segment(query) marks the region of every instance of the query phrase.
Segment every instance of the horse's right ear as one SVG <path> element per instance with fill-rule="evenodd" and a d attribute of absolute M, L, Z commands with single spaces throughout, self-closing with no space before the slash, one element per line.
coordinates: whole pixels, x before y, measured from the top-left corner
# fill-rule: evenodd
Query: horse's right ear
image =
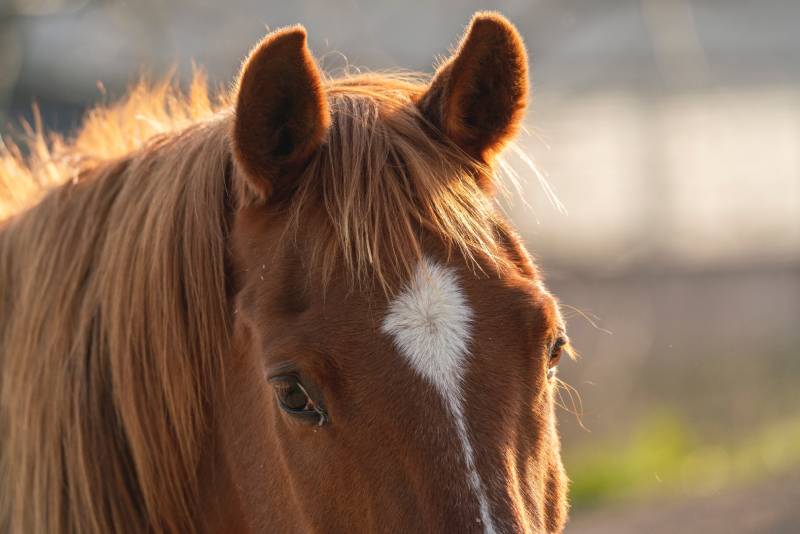
<path fill-rule="evenodd" d="M 243 66 L 239 81 L 233 133 L 233 145 L 236 158 L 251 185 L 265 198 L 291 189 L 292 183 L 324 140 L 330 121 L 328 104 L 322 85 L 321 75 L 307 46 L 305 29 L 299 25 L 272 32 L 255 47 Z"/>

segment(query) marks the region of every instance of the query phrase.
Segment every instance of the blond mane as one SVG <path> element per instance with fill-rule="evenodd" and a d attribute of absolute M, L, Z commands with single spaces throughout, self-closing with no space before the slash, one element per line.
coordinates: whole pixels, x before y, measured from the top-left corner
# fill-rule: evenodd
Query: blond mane
<path fill-rule="evenodd" d="M 481 182 L 493 188 L 494 170 L 473 159 L 435 130 L 414 104 L 414 100 L 427 86 L 423 76 L 408 73 L 378 74 L 367 73 L 327 81 L 326 90 L 331 111 L 331 124 L 326 141 L 299 180 L 290 208 L 292 228 L 298 230 L 316 219 L 315 231 L 309 243 L 312 249 L 312 265 L 321 266 L 324 284 L 338 268 L 349 274 L 351 282 L 369 287 L 375 285 L 390 293 L 409 278 L 422 253 L 423 231 L 443 239 L 450 253 L 462 254 L 474 267 L 479 267 L 479 258 L 503 265 L 495 234 L 497 216 L 493 200 L 481 191 Z"/>
<path fill-rule="evenodd" d="M 186 93 L 180 90 L 169 76 L 155 85 L 143 79 L 131 88 L 120 101 L 111 105 L 99 105 L 86 113 L 81 126 L 73 136 L 69 138 L 44 130 L 39 119 L 38 109 L 34 108 L 34 124 L 22 123 L 22 147 L 0 136 L 0 221 L 32 205 L 41 198 L 42 194 L 56 186 L 76 178 L 83 172 L 102 162 L 120 158 L 144 147 L 155 137 L 177 131 L 200 121 L 206 120 L 230 107 L 229 95 L 223 91 L 213 99 L 209 94 L 205 75 L 197 70 Z"/>
<path fill-rule="evenodd" d="M 228 353 L 230 326 L 225 266 L 230 211 L 260 201 L 232 169 L 230 143 L 231 97 L 210 98 L 203 77 L 197 75 L 185 95 L 169 83 L 136 85 L 120 103 L 90 110 L 81 129 L 70 139 L 45 134 L 34 124 L 23 151 L 8 142 L 0 148 L 0 231 L 0 365 L 2 369 L 0 427 L 0 530 L 12 532 L 68 532 L 191 531 L 200 490 L 197 472 L 221 359 Z M 492 180 L 491 172 L 436 134 L 412 103 L 425 84 L 419 76 L 363 74 L 326 80 L 333 121 L 325 144 L 300 177 L 288 210 L 293 234 L 310 226 L 312 257 L 328 278 L 340 264 L 355 282 L 372 282 L 390 291 L 405 277 L 422 252 L 422 232 L 440 236 L 453 251 L 470 259 L 487 258 L 499 261 L 494 204 L 479 188 L 479 180 Z"/>
<path fill-rule="evenodd" d="M 128 532 L 192 530 L 198 493 L 197 471 L 211 396 L 220 360 L 228 351 L 229 329 L 225 277 L 227 128 L 224 107 L 211 104 L 199 78 L 185 98 L 169 82 L 150 87 L 140 83 L 120 104 L 95 109 L 88 114 L 84 125 L 72 141 L 31 131 L 27 157 L 13 146 L 5 146 L 0 174 L 4 215 L 11 217 L 0 231 L 0 363 L 2 367 L 0 427 L 0 531 L 16 532 Z"/>

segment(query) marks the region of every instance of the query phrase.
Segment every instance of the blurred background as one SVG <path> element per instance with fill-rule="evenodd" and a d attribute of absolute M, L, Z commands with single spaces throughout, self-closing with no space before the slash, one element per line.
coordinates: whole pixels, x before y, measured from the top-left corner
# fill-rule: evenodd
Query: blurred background
<path fill-rule="evenodd" d="M 538 179 L 517 160 L 524 184 L 505 205 L 563 304 L 580 360 L 562 363 L 561 376 L 576 391 L 563 393 L 560 425 L 572 486 L 573 514 L 568 533 L 687 532 L 800 532 L 800 101 L 800 1 L 791 0 L 507 0 L 503 2 L 399 1 L 113 0 L 0 0 L 0 119 L 5 133 L 38 102 L 46 125 L 63 133 L 75 129 L 86 106 L 112 100 L 144 71 L 157 79 L 174 67 L 180 80 L 190 77 L 192 60 L 206 68 L 213 85 L 227 86 L 250 47 L 269 29 L 299 22 L 307 27 L 313 49 L 330 72 L 349 65 L 371 69 L 406 68 L 430 72 L 433 58 L 445 56 L 476 9 L 499 9 L 520 28 L 532 61 L 533 103 L 521 144 L 547 178 L 563 207 L 549 200 Z"/>

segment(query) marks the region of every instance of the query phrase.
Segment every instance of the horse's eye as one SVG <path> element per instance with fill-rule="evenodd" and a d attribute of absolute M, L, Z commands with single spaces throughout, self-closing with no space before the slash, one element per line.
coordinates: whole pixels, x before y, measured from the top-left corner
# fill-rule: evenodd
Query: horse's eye
<path fill-rule="evenodd" d="M 552 346 L 550 352 L 549 363 L 549 367 L 553 368 L 558 365 L 559 362 L 562 355 L 564 346 L 566 346 L 568 342 L 566 336 L 560 335 L 555 341 Z"/>
<path fill-rule="evenodd" d="M 269 382 L 273 385 L 278 403 L 282 410 L 288 414 L 307 422 L 312 422 L 322 426 L 327 420 L 327 414 L 320 404 L 312 398 L 308 391 L 297 376 L 293 375 L 281 375 L 270 379 Z"/>
<path fill-rule="evenodd" d="M 304 410 L 311 403 L 310 399 L 297 380 L 291 377 L 287 377 L 287 379 L 274 382 L 274 387 L 279 401 L 282 407 L 291 411 L 297 411 Z"/>

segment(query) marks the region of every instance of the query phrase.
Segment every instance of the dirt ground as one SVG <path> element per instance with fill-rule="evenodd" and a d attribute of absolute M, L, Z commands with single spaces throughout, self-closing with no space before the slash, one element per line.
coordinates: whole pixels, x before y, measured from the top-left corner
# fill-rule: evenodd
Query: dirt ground
<path fill-rule="evenodd" d="M 692 499 L 657 502 L 598 509 L 575 514 L 565 531 L 569 534 L 624 534 L 628 533 L 667 534 L 683 533 L 722 534 L 800 534 L 800 469 L 769 480 L 748 486 L 729 489 L 712 496 Z"/>

